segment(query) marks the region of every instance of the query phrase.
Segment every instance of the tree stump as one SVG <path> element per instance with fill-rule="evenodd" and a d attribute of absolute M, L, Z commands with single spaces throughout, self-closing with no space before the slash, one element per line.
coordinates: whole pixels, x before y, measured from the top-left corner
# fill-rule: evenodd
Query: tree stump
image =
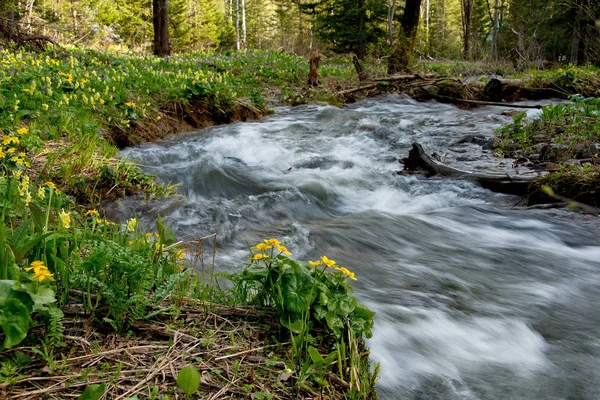
<path fill-rule="evenodd" d="M 318 69 L 320 61 L 321 55 L 317 53 L 312 55 L 309 61 L 309 71 L 308 86 L 315 87 L 319 85 L 319 80 Z"/>
<path fill-rule="evenodd" d="M 362 82 L 370 80 L 370 78 L 368 74 L 360 62 L 357 55 L 353 53 L 352 56 L 352 60 L 356 71 L 360 82 Z"/>

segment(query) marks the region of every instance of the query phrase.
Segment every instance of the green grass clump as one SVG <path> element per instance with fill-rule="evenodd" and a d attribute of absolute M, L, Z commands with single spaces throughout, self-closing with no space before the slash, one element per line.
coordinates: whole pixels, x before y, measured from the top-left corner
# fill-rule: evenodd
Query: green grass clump
<path fill-rule="evenodd" d="M 539 143 L 554 144 L 563 144 L 569 146 L 574 157 L 578 147 L 585 146 L 600 142 L 600 98 L 584 98 L 580 96 L 572 96 L 570 101 L 543 107 L 539 118 L 532 120 L 527 119 L 525 111 L 513 116 L 513 122 L 498 131 L 498 136 L 502 142 L 502 147 L 507 154 L 516 149 L 531 150 L 532 146 Z"/>

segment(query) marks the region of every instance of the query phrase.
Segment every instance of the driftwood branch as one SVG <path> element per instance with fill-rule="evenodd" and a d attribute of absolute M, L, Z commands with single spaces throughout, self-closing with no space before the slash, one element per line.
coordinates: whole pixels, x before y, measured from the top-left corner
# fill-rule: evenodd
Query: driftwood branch
<path fill-rule="evenodd" d="M 541 105 L 529 105 L 519 104 L 500 102 L 487 101 L 475 100 L 469 100 L 451 97 L 445 96 L 434 95 L 435 98 L 453 103 L 462 103 L 475 105 L 488 106 L 496 106 L 513 108 L 530 109 L 540 109 L 543 107 L 547 106 L 547 104 Z"/>
<path fill-rule="evenodd" d="M 404 169 L 407 173 L 422 172 L 428 177 L 437 175 L 454 178 L 470 180 L 487 189 L 497 192 L 524 196 L 530 192 L 531 186 L 542 173 L 532 176 L 525 176 L 510 174 L 478 174 L 454 168 L 447 165 L 437 160 L 425 152 L 423 148 L 420 144 L 415 142 L 409 153 L 408 157 L 401 160 L 404 165 Z"/>

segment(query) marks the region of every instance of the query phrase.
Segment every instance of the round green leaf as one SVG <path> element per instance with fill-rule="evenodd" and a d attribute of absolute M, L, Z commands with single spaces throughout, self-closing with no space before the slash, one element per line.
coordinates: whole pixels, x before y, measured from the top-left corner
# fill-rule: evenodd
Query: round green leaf
<path fill-rule="evenodd" d="M 188 366 L 181 369 L 177 377 L 177 384 L 184 392 L 187 396 L 194 394 L 199 388 L 201 378 L 200 374 L 196 368 L 192 366 Z"/>

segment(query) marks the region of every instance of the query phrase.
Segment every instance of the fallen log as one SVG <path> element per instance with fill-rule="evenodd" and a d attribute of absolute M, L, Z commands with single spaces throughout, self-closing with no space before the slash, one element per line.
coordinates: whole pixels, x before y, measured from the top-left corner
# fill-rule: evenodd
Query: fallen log
<path fill-rule="evenodd" d="M 391 82 L 404 81 L 421 80 L 433 76 L 430 74 L 423 75 L 415 74 L 410 74 L 408 75 L 399 75 L 382 78 L 373 79 L 374 83 L 359 87 L 340 91 L 337 94 L 341 96 L 344 96 L 355 93 L 365 90 L 373 89 L 379 87 L 387 87 L 387 84 Z M 360 71 L 359 73 L 359 79 L 360 77 Z"/>
<path fill-rule="evenodd" d="M 526 176 L 510 174 L 479 174 L 451 167 L 437 160 L 425 152 L 423 148 L 420 144 L 415 142 L 407 157 L 399 161 L 404 164 L 404 170 L 407 173 L 422 172 L 428 177 L 437 175 L 454 178 L 470 180 L 489 190 L 496 192 L 524 196 L 528 195 L 531 191 L 531 185 L 535 182 L 538 177 L 543 176 L 545 172 L 535 174 L 531 176 Z"/>
<path fill-rule="evenodd" d="M 513 108 L 530 109 L 540 109 L 548 105 L 547 104 L 541 105 L 529 105 L 519 104 L 500 102 L 491 101 L 471 100 L 456 98 L 445 96 L 434 95 L 434 97 L 453 103 L 461 103 L 477 105 L 484 106 L 496 106 Z"/>

